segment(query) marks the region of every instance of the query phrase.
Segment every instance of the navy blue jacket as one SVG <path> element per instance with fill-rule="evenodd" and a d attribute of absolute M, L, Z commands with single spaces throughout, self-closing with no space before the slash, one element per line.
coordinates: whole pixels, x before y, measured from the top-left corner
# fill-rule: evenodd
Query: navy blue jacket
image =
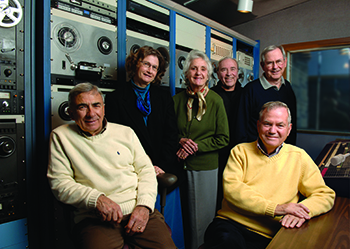
<path fill-rule="evenodd" d="M 266 102 L 273 101 L 280 101 L 285 103 L 289 108 L 291 112 L 292 120 L 292 129 L 290 133 L 285 142 L 291 144 L 295 145 L 297 132 L 296 133 L 297 123 L 297 113 L 296 98 L 293 90 L 290 83 L 286 79 L 284 85 L 283 83 L 278 91 L 275 87 L 265 90 L 261 84 L 260 79 L 256 79 L 245 86 L 242 91 L 238 113 L 238 121 L 237 125 L 236 134 L 239 143 L 244 142 L 250 142 L 254 141 L 258 138 L 257 123 L 259 117 L 259 113 L 262 107 Z"/>

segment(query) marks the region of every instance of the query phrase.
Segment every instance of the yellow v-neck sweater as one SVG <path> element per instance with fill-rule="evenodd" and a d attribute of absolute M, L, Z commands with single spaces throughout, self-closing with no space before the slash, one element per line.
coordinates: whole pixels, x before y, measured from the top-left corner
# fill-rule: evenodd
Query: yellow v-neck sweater
<path fill-rule="evenodd" d="M 307 198 L 300 202 L 309 208 L 311 217 L 324 213 L 330 210 L 334 204 L 335 192 L 325 185 L 324 181 L 317 166 L 304 150 L 285 143 L 278 154 L 270 158 L 262 154 L 257 147 L 257 141 L 253 142 L 240 144 L 233 148 L 230 154 L 223 176 L 224 197 L 222 208 L 218 213 L 218 218 L 231 219 L 245 226 L 249 229 L 270 238 L 274 236 L 281 226 L 279 221 L 282 217 L 273 217 L 277 204 L 294 203 L 298 203 L 300 194 Z"/>

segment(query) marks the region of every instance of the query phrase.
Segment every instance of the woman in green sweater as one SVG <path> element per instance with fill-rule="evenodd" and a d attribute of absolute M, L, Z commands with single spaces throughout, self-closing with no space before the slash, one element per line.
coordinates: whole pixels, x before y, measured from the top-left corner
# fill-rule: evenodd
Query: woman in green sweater
<path fill-rule="evenodd" d="M 185 229 L 186 248 L 196 249 L 203 243 L 205 230 L 215 215 L 217 186 L 218 154 L 218 150 L 228 145 L 229 137 L 228 123 L 223 102 L 220 96 L 208 89 L 208 83 L 213 71 L 210 61 L 206 55 L 202 51 L 193 50 L 189 54 L 185 62 L 183 71 L 186 79 L 187 89 L 174 96 L 175 110 L 179 135 L 179 148 L 176 154 L 179 161 L 183 163 L 187 179 L 181 191 L 183 205 Z"/>

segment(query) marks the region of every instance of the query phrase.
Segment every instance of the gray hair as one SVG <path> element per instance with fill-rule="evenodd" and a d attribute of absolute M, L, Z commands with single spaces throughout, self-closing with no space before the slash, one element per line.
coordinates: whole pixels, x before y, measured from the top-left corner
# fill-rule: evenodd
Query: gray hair
<path fill-rule="evenodd" d="M 267 47 L 262 51 L 260 58 L 261 65 L 262 64 L 266 63 L 265 62 L 266 57 L 265 59 L 265 57 L 267 53 L 272 51 L 276 49 L 280 49 L 281 52 L 283 56 L 283 59 L 286 60 L 286 55 L 285 51 L 282 46 L 271 45 Z"/>
<path fill-rule="evenodd" d="M 282 102 L 278 101 L 270 101 L 272 102 L 268 102 L 263 105 L 259 113 L 259 121 L 261 122 L 264 111 L 268 112 L 274 109 L 281 108 L 285 108 L 287 110 L 288 114 L 288 124 L 291 124 L 291 114 L 290 110 L 286 104 Z"/>
<path fill-rule="evenodd" d="M 185 76 L 186 81 L 186 85 L 190 85 L 189 84 L 187 77 L 186 77 L 188 72 L 190 68 L 190 66 L 193 60 L 199 58 L 203 59 L 206 62 L 207 66 L 208 76 L 208 80 L 207 85 L 210 80 L 211 80 L 213 72 L 213 68 L 211 62 L 208 57 L 204 52 L 197 50 L 192 50 L 188 55 L 184 63 L 183 71 L 183 75 Z"/>
<path fill-rule="evenodd" d="M 225 57 L 221 59 L 220 59 L 217 65 L 219 66 L 217 67 L 219 70 L 221 62 L 225 60 L 230 59 L 236 62 L 237 66 L 237 70 L 239 70 L 239 66 L 238 61 L 234 58 L 229 57 Z"/>
<path fill-rule="evenodd" d="M 84 83 L 80 83 L 75 86 L 70 91 L 68 97 L 68 104 L 69 108 L 72 108 L 72 106 L 71 106 L 74 101 L 74 100 L 79 94 L 87 92 L 94 91 L 99 94 L 100 94 L 104 103 L 104 96 L 100 89 L 95 85 L 92 84 L 88 82 Z"/>

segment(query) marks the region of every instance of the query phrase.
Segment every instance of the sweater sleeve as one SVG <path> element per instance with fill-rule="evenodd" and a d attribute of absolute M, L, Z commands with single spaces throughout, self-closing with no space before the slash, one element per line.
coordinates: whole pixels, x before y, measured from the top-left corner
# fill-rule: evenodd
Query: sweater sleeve
<path fill-rule="evenodd" d="M 248 158 L 241 146 L 237 146 L 232 149 L 226 166 L 223 175 L 224 194 L 224 198 L 228 203 L 231 209 L 235 211 L 244 215 L 255 216 L 267 216 L 274 217 L 274 211 L 278 203 L 266 199 L 263 195 L 256 191 L 251 187 L 244 181 L 244 177 L 247 167 Z"/>
<path fill-rule="evenodd" d="M 74 179 L 74 173 L 69 160 L 66 154 L 63 146 L 58 135 L 54 132 L 51 132 L 50 145 L 49 161 L 47 175 L 51 188 L 55 197 L 60 201 L 66 204 L 72 205 L 77 208 L 90 209 L 94 209 L 96 206 L 96 202 L 99 196 L 104 193 L 90 187 L 77 183 Z"/>
<path fill-rule="evenodd" d="M 313 217 L 329 211 L 333 207 L 335 198 L 335 193 L 332 189 L 325 185 L 325 183 L 316 164 L 313 161 L 305 151 L 302 155 L 303 159 L 303 173 L 301 177 L 299 185 L 299 192 L 307 198 L 300 202 L 302 203 L 310 209 L 310 216 Z"/>
<path fill-rule="evenodd" d="M 215 126 L 216 126 L 215 134 L 211 136 L 209 136 L 198 141 L 194 141 L 198 143 L 198 152 L 209 152 L 213 151 L 218 150 L 228 145 L 229 141 L 229 132 L 228 121 L 225 108 L 223 102 L 223 100 L 218 96 L 219 98 L 212 104 L 215 105 L 216 111 L 216 117 L 212 117 L 215 118 L 216 122 Z"/>

